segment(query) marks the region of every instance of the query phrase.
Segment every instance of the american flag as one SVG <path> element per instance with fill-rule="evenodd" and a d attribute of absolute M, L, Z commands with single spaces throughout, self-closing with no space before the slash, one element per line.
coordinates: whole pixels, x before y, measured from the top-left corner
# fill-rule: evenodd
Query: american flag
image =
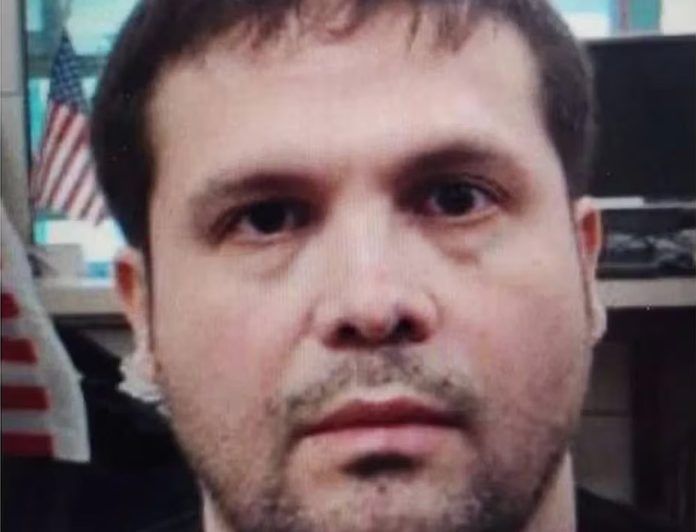
<path fill-rule="evenodd" d="M 45 457 L 78 462 L 88 461 L 90 455 L 85 402 L 80 385 L 81 379 L 58 336 L 49 317 L 39 298 L 24 247 L 0 202 L 0 318 L 2 322 L 0 360 L 0 407 L 2 421 L 0 432 L 1 451 L 3 456 Z"/>
<path fill-rule="evenodd" d="M 64 30 L 53 62 L 51 72 L 46 125 L 31 177 L 31 189 L 34 208 L 60 213 L 69 218 L 90 221 L 98 225 L 107 215 L 106 204 L 97 182 L 95 168 L 89 144 L 89 127 L 86 102 L 82 89 L 78 61 L 68 35 Z"/>
<path fill-rule="evenodd" d="M 35 368 L 39 363 L 34 343 L 29 338 L 20 336 L 13 337 L 8 331 L 20 317 L 20 307 L 13 292 L 2 290 L 1 297 L 1 314 L 3 325 L 1 353 L 3 377 L 1 392 L 3 422 L 2 435 L 2 453 L 7 455 L 34 456 L 53 456 L 53 441 L 48 424 L 43 418 L 49 411 L 49 403 L 48 394 Z M 14 374 L 14 378 L 9 378 L 9 374 Z"/>

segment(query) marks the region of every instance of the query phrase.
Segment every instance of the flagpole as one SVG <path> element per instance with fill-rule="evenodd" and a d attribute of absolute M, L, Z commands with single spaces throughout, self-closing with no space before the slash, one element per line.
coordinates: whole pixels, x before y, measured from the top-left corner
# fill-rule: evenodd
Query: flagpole
<path fill-rule="evenodd" d="M 71 14 L 72 6 L 72 0 L 59 0 L 60 19 L 61 29 L 63 32 L 66 28 L 68 20 Z"/>

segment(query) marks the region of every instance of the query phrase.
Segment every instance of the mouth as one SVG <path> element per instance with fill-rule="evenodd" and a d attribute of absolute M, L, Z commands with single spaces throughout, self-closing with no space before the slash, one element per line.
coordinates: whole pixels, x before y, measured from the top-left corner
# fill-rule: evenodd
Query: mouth
<path fill-rule="evenodd" d="M 396 397 L 378 401 L 352 400 L 334 409 L 303 427 L 300 433 L 301 441 L 320 446 L 321 452 L 339 456 L 344 462 L 354 464 L 359 460 L 383 457 L 393 461 L 404 458 L 417 464 L 432 456 L 446 442 L 461 436 L 462 424 L 455 414 L 445 409 L 411 397 Z"/>
<path fill-rule="evenodd" d="M 410 398 L 397 398 L 384 401 L 352 401 L 331 412 L 314 423 L 307 426 L 303 432 L 303 436 L 310 436 L 347 431 L 358 430 L 397 428 L 405 426 L 426 426 L 453 429 L 459 426 L 454 415 L 444 410 Z"/>

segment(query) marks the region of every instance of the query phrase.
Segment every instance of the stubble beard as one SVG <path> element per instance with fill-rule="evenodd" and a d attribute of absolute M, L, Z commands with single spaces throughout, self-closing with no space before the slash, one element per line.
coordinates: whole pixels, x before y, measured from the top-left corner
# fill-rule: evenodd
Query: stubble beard
<path fill-rule="evenodd" d="M 368 387 L 396 383 L 427 393 L 460 412 L 463 425 L 473 427 L 486 415 L 485 407 L 470 382 L 433 374 L 422 363 L 423 355 L 385 352 L 374 356 L 355 357 L 342 363 L 322 382 L 305 388 L 300 394 L 269 402 L 267 412 L 271 427 L 275 427 L 274 447 L 265 463 L 265 473 L 251 483 L 249 477 L 260 473 L 247 471 L 241 463 L 236 469 L 227 463 L 230 457 L 219 449 L 215 452 L 204 451 L 189 438 L 191 427 L 178 421 L 176 391 L 165 384 L 165 394 L 172 409 L 174 425 L 184 452 L 200 479 L 205 496 L 209 498 L 214 510 L 230 532 L 403 532 L 428 530 L 434 532 L 518 532 L 523 530 L 546 493 L 566 453 L 576 425 L 577 413 L 571 413 L 563 426 L 536 427 L 532 440 L 517 443 L 534 447 L 525 451 L 524 461 L 535 464 L 535 470 L 522 482 L 494 456 L 480 455 L 475 471 L 467 471 L 460 486 L 438 486 L 432 488 L 439 496 L 439 509 L 428 516 L 402 513 L 366 514 L 349 504 L 327 511 L 319 520 L 316 508 L 309 508 L 310 501 L 301 501 L 288 479 L 290 429 L 297 420 L 318 411 L 330 398 L 352 386 Z M 390 477 L 376 477 L 363 484 L 364 489 L 373 490 L 382 497 L 400 484 Z"/>

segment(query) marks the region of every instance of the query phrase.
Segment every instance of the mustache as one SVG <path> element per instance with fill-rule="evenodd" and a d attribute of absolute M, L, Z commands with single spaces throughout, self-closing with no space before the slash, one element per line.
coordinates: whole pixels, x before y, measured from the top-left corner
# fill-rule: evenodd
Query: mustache
<path fill-rule="evenodd" d="M 281 399 L 276 411 L 280 410 L 285 426 L 290 430 L 319 415 L 330 403 L 351 390 L 369 390 L 394 385 L 436 401 L 464 427 L 471 424 L 482 410 L 482 400 L 474 383 L 469 376 L 461 372 L 446 372 L 433 366 L 427 354 L 418 353 L 413 350 L 394 347 L 380 349 L 371 353 L 359 353 L 340 359 L 322 378 L 306 384 L 301 389 L 288 394 Z"/>

